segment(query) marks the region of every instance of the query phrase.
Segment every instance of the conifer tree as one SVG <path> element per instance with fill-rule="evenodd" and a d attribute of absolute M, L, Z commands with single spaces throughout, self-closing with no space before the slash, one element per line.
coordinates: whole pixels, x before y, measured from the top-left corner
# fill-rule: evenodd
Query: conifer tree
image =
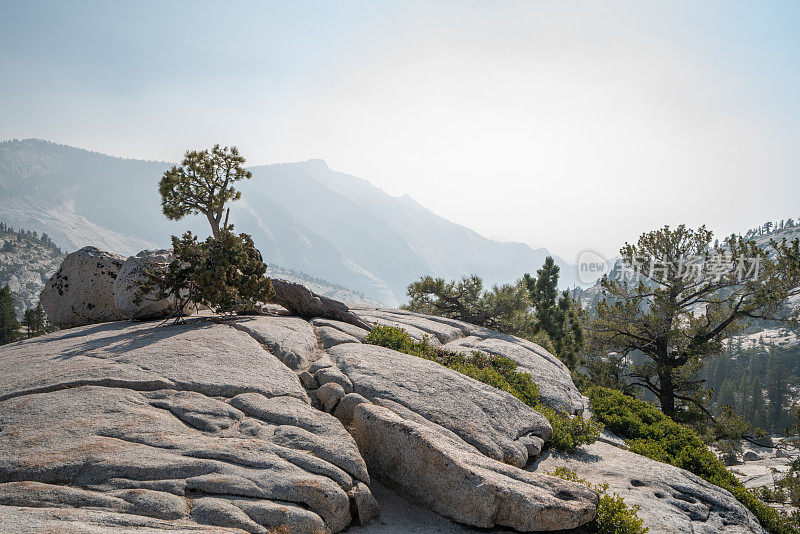
<path fill-rule="evenodd" d="M 482 279 L 475 274 L 458 280 L 447 281 L 443 278 L 424 277 L 408 286 L 407 291 L 410 301 L 404 308 L 414 311 L 452 318 L 504 332 L 525 337 L 531 333 L 535 319 L 529 311 L 530 303 L 525 286 L 522 282 L 493 287 L 485 291 Z"/>
<path fill-rule="evenodd" d="M 634 385 L 649 391 L 656 397 L 663 412 L 671 418 L 693 410 L 704 410 L 708 395 L 698 374 L 703 368 L 706 358 L 722 353 L 722 341 L 754 319 L 778 319 L 780 304 L 789 297 L 800 293 L 800 241 L 769 242 L 772 250 L 768 252 L 756 243 L 731 235 L 720 248 L 713 247 L 713 234 L 704 227 L 693 230 L 682 225 L 674 229 L 667 227 L 641 235 L 636 244 L 626 244 L 620 251 L 624 264 L 639 275 L 635 283 L 604 277 L 601 283 L 605 298 L 596 307 L 597 318 L 590 327 L 595 343 L 603 346 L 605 354 L 615 353 L 626 355 L 637 350 L 647 358 L 644 363 L 632 362 L 630 375 Z M 687 276 L 681 260 L 690 260 L 700 267 L 691 276 Z M 758 260 L 759 270 L 750 269 Z"/>
<path fill-rule="evenodd" d="M 767 426 L 772 431 L 778 431 L 784 428 L 786 421 L 784 406 L 788 394 L 787 385 L 780 365 L 774 353 L 771 352 L 767 362 L 765 386 L 767 391 L 767 397 L 769 404 L 767 414 Z"/>
<path fill-rule="evenodd" d="M 733 408 L 736 406 L 736 398 L 734 385 L 732 380 L 729 378 L 724 381 L 720 387 L 716 402 L 717 406 L 720 411 L 726 406 Z"/>
<path fill-rule="evenodd" d="M 17 319 L 14 307 L 13 296 L 9 286 L 6 285 L 0 289 L 0 345 L 6 344 L 15 341 L 19 338 L 19 331 L 20 325 Z"/>
<path fill-rule="evenodd" d="M 167 266 L 146 271 L 144 279 L 138 282 L 136 302 L 155 299 L 168 299 L 172 301 L 176 318 L 180 320 L 185 307 L 190 303 L 202 304 L 219 313 L 254 312 L 274 294 L 272 283 L 265 275 L 267 267 L 249 235 L 233 233 L 233 225 L 228 225 L 228 213 L 225 208 L 226 203 L 240 198 L 241 193 L 232 186 L 235 182 L 252 177 L 251 173 L 242 167 L 245 161 L 236 148 L 215 146 L 211 150 L 187 151 L 181 166 L 174 166 L 164 174 L 159 184 L 163 212 L 168 219 L 178 220 L 190 214 L 204 214 L 211 226 L 212 234 L 205 242 L 200 242 L 191 232 L 187 232 L 180 238 L 172 236 L 175 259 Z"/>
<path fill-rule="evenodd" d="M 767 419 L 766 404 L 762 387 L 762 383 L 760 378 L 757 374 L 753 379 L 751 385 L 750 400 L 751 398 L 751 409 L 748 415 L 748 419 L 755 428 L 761 429 L 765 429 L 767 425 Z"/>
<path fill-rule="evenodd" d="M 580 318 L 581 309 L 570 296 L 568 292 L 564 290 L 559 296 L 558 285 L 560 268 L 555 263 L 553 258 L 548 256 L 535 277 L 527 273 L 523 277 L 523 282 L 527 289 L 537 320 L 534 327 L 535 331 L 544 331 L 552 342 L 556 354 L 572 371 L 578 367 L 578 356 L 584 344 L 584 336 Z"/>
<path fill-rule="evenodd" d="M 159 184 L 159 189 L 162 199 L 162 210 L 167 219 L 178 220 L 190 214 L 201 214 L 206 217 L 211 227 L 214 239 L 218 239 L 221 230 L 227 229 L 227 213 L 223 223 L 226 202 L 240 199 L 241 193 L 234 188 L 233 184 L 238 181 L 251 178 L 252 174 L 241 166 L 246 162 L 236 147 L 221 147 L 217 144 L 211 150 L 187 151 L 181 166 L 174 166 L 164 174 Z"/>
<path fill-rule="evenodd" d="M 36 308 L 28 308 L 25 312 L 23 317 L 22 326 L 26 326 L 27 336 L 29 338 L 34 337 L 45 333 L 46 327 L 45 314 L 41 304 L 38 304 Z"/>

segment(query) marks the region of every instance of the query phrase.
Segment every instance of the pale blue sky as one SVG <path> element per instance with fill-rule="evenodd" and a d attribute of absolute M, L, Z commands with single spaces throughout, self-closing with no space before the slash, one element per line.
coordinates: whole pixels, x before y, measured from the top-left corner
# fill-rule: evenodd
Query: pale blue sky
<path fill-rule="evenodd" d="M 185 150 L 219 143 L 239 145 L 251 164 L 323 158 L 335 169 L 366 178 L 393 194 L 407 193 L 441 215 L 485 233 L 545 246 L 571 260 L 582 247 L 611 253 L 624 241 L 663 224 L 707 224 L 721 233 L 746 228 L 765 220 L 800 215 L 800 31 L 800 5 L 796 2 L 220 2 L 0 1 L 0 139 L 37 137 L 117 155 L 177 161 Z"/>

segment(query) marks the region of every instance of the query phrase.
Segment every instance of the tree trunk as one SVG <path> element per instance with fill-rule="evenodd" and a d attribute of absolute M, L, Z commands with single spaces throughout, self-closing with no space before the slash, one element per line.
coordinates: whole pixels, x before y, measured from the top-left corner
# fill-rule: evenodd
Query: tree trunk
<path fill-rule="evenodd" d="M 219 221 L 215 219 L 215 217 L 209 212 L 207 212 L 206 215 L 212 230 L 212 234 L 215 240 L 219 240 Z"/>
<path fill-rule="evenodd" d="M 662 412 L 671 418 L 675 415 L 675 388 L 672 375 L 672 370 L 667 368 L 659 372 L 659 401 Z"/>

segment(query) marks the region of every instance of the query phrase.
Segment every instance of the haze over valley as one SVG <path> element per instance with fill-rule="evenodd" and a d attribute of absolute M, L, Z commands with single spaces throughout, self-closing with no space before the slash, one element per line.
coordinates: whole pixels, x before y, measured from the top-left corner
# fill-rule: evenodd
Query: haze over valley
<path fill-rule="evenodd" d="M 285 269 L 292 269 L 350 288 L 379 303 L 394 306 L 406 301 L 406 285 L 425 274 L 454 278 L 479 273 L 489 283 L 508 283 L 539 267 L 550 252 L 543 248 L 533 249 L 526 244 L 491 240 L 463 226 L 449 222 L 405 196 L 392 197 L 363 179 L 331 170 L 323 160 L 251 167 L 253 178 L 241 184 L 244 199 L 231 205 L 231 220 L 237 230 L 252 234 L 267 263 Z M 161 213 L 157 188 L 159 178 L 172 163 L 124 159 L 39 140 L 13 140 L 0 143 L 0 211 L 3 221 L 12 226 L 48 234 L 58 246 L 70 252 L 88 244 L 129 256 L 145 249 L 169 247 L 169 236 L 187 228 L 202 235 L 207 233 L 205 218 L 195 217 L 179 224 L 166 220 Z M 565 260 L 558 259 L 563 268 L 562 286 L 570 287 L 575 280 L 574 270 Z"/>

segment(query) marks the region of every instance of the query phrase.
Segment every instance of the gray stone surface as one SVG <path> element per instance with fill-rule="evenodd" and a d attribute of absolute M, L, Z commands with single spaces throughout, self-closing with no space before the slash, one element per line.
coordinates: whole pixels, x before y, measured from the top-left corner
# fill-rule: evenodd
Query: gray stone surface
<path fill-rule="evenodd" d="M 316 392 L 317 397 L 321 402 L 323 407 L 326 412 L 332 412 L 339 400 L 345 396 L 345 392 L 341 385 L 333 382 L 329 382 L 321 386 Z"/>
<path fill-rule="evenodd" d="M 137 283 L 147 280 L 144 272 L 149 269 L 166 268 L 174 258 L 171 249 L 145 250 L 125 260 L 121 267 L 113 284 L 114 297 L 116 306 L 122 315 L 128 318 L 144 320 L 171 316 L 175 311 L 174 299 L 157 299 L 153 294 L 143 295 L 140 302 L 136 303 Z"/>
<path fill-rule="evenodd" d="M 412 329 L 416 333 L 420 332 L 425 333 L 440 343 L 445 344 L 464 336 L 464 331 L 455 325 L 442 322 L 441 318 L 399 310 L 358 308 L 353 310 L 370 323 L 375 322 L 400 326 L 408 330 Z"/>
<path fill-rule="evenodd" d="M 608 483 L 611 492 L 619 494 L 630 505 L 638 505 L 642 508 L 638 513 L 652 534 L 690 533 L 694 534 L 731 533 L 765 533 L 754 516 L 727 491 L 715 486 L 684 470 L 646 458 L 607 443 L 597 442 L 573 454 L 544 453 L 531 469 L 537 473 L 553 472 L 557 466 L 565 466 L 577 472 L 580 477 L 596 484 Z"/>
<path fill-rule="evenodd" d="M 319 384 L 315 377 L 311 373 L 307 371 L 303 371 L 298 374 L 298 376 L 301 382 L 306 389 L 315 389 L 319 388 Z"/>
<path fill-rule="evenodd" d="M 553 530 L 575 528 L 588 522 L 594 517 L 597 500 L 596 494 L 584 486 L 548 476 L 535 475 L 486 457 L 471 447 L 450 439 L 443 433 L 400 417 L 389 409 L 369 404 L 361 404 L 355 407 L 352 432 L 370 469 L 375 475 L 415 497 L 429 508 L 444 516 L 465 524 L 480 527 L 506 526 L 523 531 Z"/>
<path fill-rule="evenodd" d="M 293 314 L 308 319 L 319 317 L 349 323 L 363 328 L 367 328 L 366 324 L 356 315 L 350 311 L 349 307 L 342 302 L 314 293 L 302 284 L 280 279 L 272 278 L 274 300 Z"/>
<path fill-rule="evenodd" d="M 331 326 L 321 326 L 315 327 L 315 331 L 320 344 L 324 350 L 334 346 L 343 343 L 360 343 L 359 339 L 349 334 Z"/>
<path fill-rule="evenodd" d="M 517 466 L 524 466 L 528 461 L 528 449 L 518 439 L 532 434 L 548 440 L 553 430 L 544 417 L 511 395 L 479 382 L 427 360 L 403 354 L 381 347 L 357 344 L 344 344 L 331 348 L 329 352 L 339 368 L 353 384 L 353 391 L 374 402 L 383 399 L 395 402 L 418 415 L 451 431 L 489 457 Z"/>
<path fill-rule="evenodd" d="M 351 505 L 351 510 L 353 513 L 354 524 L 359 525 L 367 525 L 374 519 L 380 515 L 380 508 L 369 487 L 362 482 L 357 482 L 348 493 L 350 497 Z"/>
<path fill-rule="evenodd" d="M 0 353 L 0 366 L 4 371 L 0 386 L 0 399 L 21 395 L 85 385 L 115 386 L 138 390 L 174 389 L 194 391 L 209 396 L 231 397 L 244 392 L 257 392 L 269 396 L 291 396 L 307 401 L 307 396 L 296 375 L 250 336 L 227 325 L 196 319 L 180 325 L 124 321 L 87 326 L 66 330 L 5 346 Z"/>
<path fill-rule="evenodd" d="M 16 488 L 5 489 L 9 484 L 0 484 L 0 503 L 73 507 L 92 507 L 167 520 L 188 519 L 188 511 L 197 523 L 240 527 L 247 522 L 231 523 L 221 517 L 249 517 L 229 495 L 276 503 L 287 502 L 312 510 L 333 532 L 343 530 L 351 521 L 348 491 L 353 487 L 353 474 L 367 475 L 352 439 L 345 432 L 325 433 L 321 424 L 313 432 L 299 426 L 271 423 L 273 413 L 267 413 L 264 419 L 231 411 L 235 418 L 220 430 L 210 431 L 208 425 L 192 425 L 150 398 L 154 394 L 113 387 L 87 386 L 5 400 L 0 418 L 0 480 L 38 481 L 50 486 L 26 491 L 25 501 L 7 501 Z M 296 398 L 292 404 L 296 420 L 319 417 L 317 411 Z M 207 495 L 217 498 L 200 517 L 194 501 Z M 343 461 L 336 454 L 349 449 Z M 14 434 L 25 437 L 12 441 Z"/>
<path fill-rule="evenodd" d="M 111 530 L 111 522 L 137 529 L 202 530 L 202 524 L 254 532 L 305 532 L 340 531 L 352 522 L 352 499 L 358 494 L 363 510 L 356 510 L 359 522 L 367 519 L 369 499 L 365 494 L 369 475 L 353 439 L 336 418 L 311 407 L 297 376 L 250 336 L 227 325 L 196 321 L 185 325 L 169 326 L 124 322 L 75 329 L 7 347 L 0 351 L 4 398 L 0 412 L 0 506 L 53 509 L 53 513 L 15 511 L 8 520 L 3 512 L 2 522 L 29 515 L 43 529 L 70 510 L 96 509 L 104 513 L 75 521 L 75 531 Z"/>
<path fill-rule="evenodd" d="M 148 517 L 88 508 L 58 507 L 0 506 L 0 532 L 19 534 L 106 534 L 110 532 L 117 534 L 163 534 L 168 533 L 191 534 L 243 534 L 241 529 L 202 525 L 190 520 L 164 520 Z"/>
<path fill-rule="evenodd" d="M 380 508 L 380 516 L 374 520 L 367 526 L 352 526 L 347 530 L 347 534 L 428 534 L 432 533 L 441 534 L 494 534 L 515 534 L 519 531 L 503 528 L 481 529 L 460 524 L 452 520 L 437 514 L 401 492 L 389 488 L 374 480 L 370 485 L 370 489 Z M 578 531 L 570 534 L 586 534 Z"/>
<path fill-rule="evenodd" d="M 563 412 L 577 414 L 583 411 L 584 403 L 580 394 L 572 382 L 569 370 L 558 358 L 537 344 L 509 335 L 496 332 L 489 329 L 451 319 L 415 313 L 404 310 L 391 310 L 379 308 L 358 307 L 352 309 L 367 322 L 403 328 L 414 338 L 419 340 L 426 336 L 435 344 L 443 344 L 445 348 L 461 352 L 476 350 L 491 354 L 499 354 L 514 360 L 522 370 L 530 373 L 540 389 L 544 403 Z"/>
<path fill-rule="evenodd" d="M 307 369 L 322 353 L 318 350 L 317 341 L 313 328 L 306 320 L 296 317 L 255 316 L 236 319 L 225 322 L 247 333 L 263 345 L 274 354 L 287 366 L 295 371 L 302 371 Z"/>
<path fill-rule="evenodd" d="M 220 321 L 195 317 L 182 326 L 126 321 L 79 327 L 0 347 L 0 532 L 335 532 L 374 518 L 378 512 L 369 484 L 372 475 L 413 500 L 463 524 L 500 529 L 568 528 L 589 520 L 594 511 L 594 498 L 581 487 L 542 474 L 564 464 L 595 483 L 606 481 L 631 504 L 639 504 L 650 532 L 762 532 L 752 516 L 726 492 L 676 468 L 648 460 L 610 444 L 620 444 L 612 434 L 572 455 L 555 455 L 545 449 L 552 429 L 540 414 L 509 395 L 426 360 L 358 342 L 367 331 L 350 324 L 318 318 L 309 322 L 296 317 L 257 317 Z M 571 381 L 554 357 L 535 344 L 462 323 L 405 312 L 373 309 L 357 313 L 405 327 L 461 350 L 481 350 L 510 357 L 532 374 L 550 403 L 578 411 Z M 359 532 L 431 532 L 468 532 L 468 528 L 432 516 L 422 522 L 400 520 L 403 511 L 391 510 L 370 525 L 350 527 Z M 333 339 L 348 339 L 327 348 L 322 329 Z M 544 458 L 526 470 L 522 469 L 541 453 Z"/>
<path fill-rule="evenodd" d="M 560 411 L 571 414 L 582 412 L 584 406 L 582 397 L 572 381 L 569 371 L 564 364 L 554 356 L 538 345 L 533 343 L 510 336 L 481 338 L 474 335 L 445 344 L 445 348 L 463 352 L 478 350 L 485 353 L 504 356 L 516 362 L 519 366 L 517 370 L 529 373 L 540 388 L 542 402 Z"/>
<path fill-rule="evenodd" d="M 358 311 L 360 317 L 371 326 L 378 324 L 384 326 L 394 327 L 403 329 L 414 339 L 420 341 L 427 338 L 432 345 L 440 345 L 441 343 L 437 337 L 432 335 L 429 331 L 424 330 L 410 323 L 398 320 L 399 318 L 389 314 L 380 313 L 376 311 L 367 313 L 367 312 Z"/>
<path fill-rule="evenodd" d="M 746 461 L 756 461 L 761 459 L 761 457 L 756 452 L 752 451 L 746 451 L 743 455 L 743 460 Z"/>
<path fill-rule="evenodd" d="M 86 247 L 67 255 L 58 271 L 49 279 L 40 295 L 40 301 L 50 321 L 61 328 L 66 328 L 100 322 L 113 321 L 124 318 L 123 314 L 117 309 L 114 294 L 114 282 L 125 258 L 121 256 L 103 251 L 94 247 Z"/>
<path fill-rule="evenodd" d="M 318 327 L 329 327 L 334 328 L 357 339 L 363 343 L 369 332 L 369 330 L 344 322 L 320 318 L 315 318 L 310 321 L 313 326 Z"/>
<path fill-rule="evenodd" d="M 333 411 L 333 415 L 348 429 L 352 423 L 355 407 L 363 403 L 370 403 L 367 399 L 356 393 L 348 393 L 341 398 Z"/>
<path fill-rule="evenodd" d="M 353 390 L 353 385 L 351 380 L 335 366 L 325 367 L 318 370 L 314 373 L 315 378 L 321 386 L 330 383 L 338 384 L 343 388 L 346 393 L 351 393 Z"/>

